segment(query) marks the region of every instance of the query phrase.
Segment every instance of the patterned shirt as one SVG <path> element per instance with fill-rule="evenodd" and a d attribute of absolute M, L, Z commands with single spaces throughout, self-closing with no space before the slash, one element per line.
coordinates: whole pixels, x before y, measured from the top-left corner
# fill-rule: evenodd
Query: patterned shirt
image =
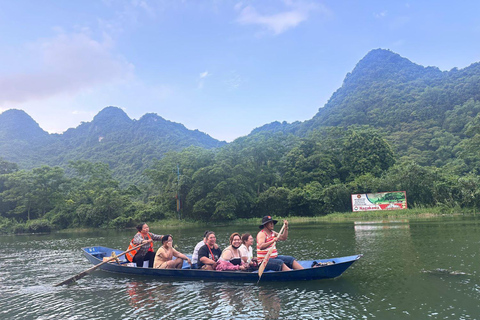
<path fill-rule="evenodd" d="M 273 250 L 270 256 L 270 258 L 276 258 L 278 255 L 275 242 L 273 243 L 268 247 L 262 250 L 257 241 L 257 258 L 259 263 L 264 259 L 268 252 L 271 247 L 273 246 Z M 270 236 L 262 229 L 259 233 L 261 232 L 265 233 L 266 237 L 265 243 L 272 241 L 275 236 L 275 232 L 272 232 Z"/>
<path fill-rule="evenodd" d="M 148 243 L 144 245 L 137 249 L 137 256 L 141 257 L 145 256 L 148 251 L 152 251 L 154 250 L 150 250 L 150 243 Z M 144 237 L 142 233 L 138 232 L 134 237 L 132 241 L 134 245 L 139 245 L 144 240 L 149 240 L 148 236 Z M 150 237 L 155 241 L 161 241 L 161 240 L 163 236 L 159 235 L 149 232 Z"/>

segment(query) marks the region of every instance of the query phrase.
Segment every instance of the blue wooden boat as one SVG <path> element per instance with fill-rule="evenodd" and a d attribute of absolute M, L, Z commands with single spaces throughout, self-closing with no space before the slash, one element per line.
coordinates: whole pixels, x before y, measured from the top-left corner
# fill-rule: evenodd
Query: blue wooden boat
<path fill-rule="evenodd" d="M 119 258 L 120 263 L 114 262 L 105 263 L 98 267 L 98 269 L 109 272 L 120 273 L 130 275 L 137 275 L 182 280 L 202 280 L 225 281 L 257 282 L 259 278 L 257 271 L 252 272 L 230 271 L 211 271 L 194 269 L 190 269 L 186 261 L 182 269 L 159 269 L 131 266 L 133 264 L 128 264 L 123 256 Z M 302 261 L 298 261 L 305 269 L 301 270 L 283 271 L 272 272 L 268 271 L 263 273 L 260 281 L 292 281 L 313 280 L 335 278 L 339 276 L 355 262 L 360 259 L 362 255 L 353 255 L 344 257 L 325 259 Z M 112 257 L 112 252 L 118 255 L 123 251 L 100 246 L 82 248 L 84 256 L 93 264 L 97 265 L 103 262 L 103 257 Z M 335 262 L 332 264 L 311 268 L 313 261 L 320 263 Z"/>

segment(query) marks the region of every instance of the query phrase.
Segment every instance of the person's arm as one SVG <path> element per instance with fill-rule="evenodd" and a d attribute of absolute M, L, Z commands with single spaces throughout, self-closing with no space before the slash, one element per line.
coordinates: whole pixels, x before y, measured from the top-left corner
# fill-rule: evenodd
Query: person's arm
<path fill-rule="evenodd" d="M 247 262 L 249 257 L 248 256 L 248 250 L 243 244 L 241 247 L 240 245 L 239 252 L 242 260 L 245 264 Z"/>
<path fill-rule="evenodd" d="M 178 257 L 176 258 L 180 258 L 184 260 L 186 260 L 191 266 L 191 261 L 187 256 L 182 253 L 181 253 L 174 249 L 172 249 L 173 251 L 173 256 Z"/>
<path fill-rule="evenodd" d="M 259 232 L 257 235 L 257 243 L 258 247 L 260 250 L 264 250 L 271 246 L 277 239 L 275 236 L 271 241 L 265 242 L 266 238 L 266 234 L 262 232 Z"/>
<path fill-rule="evenodd" d="M 209 255 L 209 251 L 207 246 L 205 245 L 199 250 L 198 259 L 202 264 L 207 265 L 212 265 L 213 268 L 217 267 L 216 266 L 216 262 L 208 257 Z"/>
<path fill-rule="evenodd" d="M 151 242 L 150 240 L 145 240 L 141 234 L 139 233 L 137 233 L 134 237 L 132 242 L 133 242 L 134 245 L 138 245 L 142 244 L 143 245 L 147 244 Z"/>
<path fill-rule="evenodd" d="M 217 263 L 213 260 L 208 258 L 209 257 L 204 256 L 199 259 L 199 261 L 200 261 L 205 265 L 210 265 L 214 268 L 215 268 Z"/>
<path fill-rule="evenodd" d="M 283 241 L 287 240 L 288 236 L 288 221 L 286 220 L 284 220 L 284 226 L 285 224 L 284 229 L 282 234 L 279 238 L 278 236 L 278 240 Z"/>
<path fill-rule="evenodd" d="M 149 234 L 151 237 L 153 241 L 161 241 L 161 240 L 163 237 L 163 235 L 159 235 L 149 232 Z"/>
<path fill-rule="evenodd" d="M 222 259 L 228 261 L 232 259 L 233 255 L 232 251 L 228 249 L 226 249 L 222 252 L 221 257 Z"/>

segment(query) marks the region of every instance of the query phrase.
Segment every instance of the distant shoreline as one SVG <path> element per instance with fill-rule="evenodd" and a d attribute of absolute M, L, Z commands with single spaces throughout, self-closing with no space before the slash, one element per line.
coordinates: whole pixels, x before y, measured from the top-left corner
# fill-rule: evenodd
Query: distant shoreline
<path fill-rule="evenodd" d="M 475 216 L 478 212 L 471 210 L 463 210 L 457 209 L 445 210 L 445 208 L 422 208 L 418 209 L 397 210 L 379 211 L 334 213 L 322 216 L 309 217 L 301 216 L 282 217 L 273 215 L 273 218 L 279 221 L 285 219 L 292 223 L 325 222 L 340 222 L 380 220 L 417 219 L 427 219 L 445 216 Z M 183 227 L 217 226 L 240 225 L 258 225 L 260 218 L 239 219 L 221 222 L 213 222 L 191 221 L 172 219 L 153 222 L 149 222 L 149 227 L 154 228 Z"/>
<path fill-rule="evenodd" d="M 282 217 L 273 215 L 273 218 L 280 222 L 285 219 L 291 224 L 300 223 L 318 222 L 333 223 L 353 222 L 360 221 L 383 222 L 381 223 L 389 222 L 393 223 L 404 222 L 398 220 L 407 219 L 429 219 L 441 217 L 475 216 L 479 213 L 473 209 L 469 210 L 465 209 L 446 209 L 442 207 L 436 207 L 432 208 L 425 208 L 401 210 L 376 211 L 364 212 L 352 212 L 334 213 L 322 216 L 316 216 L 312 217 L 300 216 Z M 146 221 L 152 230 L 157 230 L 173 228 L 190 228 L 207 226 L 212 227 L 243 225 L 258 225 L 261 217 L 256 218 L 241 219 L 219 222 L 208 222 L 188 220 L 173 219 L 169 219 L 154 221 Z M 65 229 L 54 231 L 58 233 L 79 233 L 99 230 L 96 228 L 74 228 L 72 229 Z M 121 230 L 136 229 L 133 227 Z M 114 230 L 111 228 L 106 228 L 103 230 Z M 0 235 L 13 235 L 10 233 L 8 234 L 4 233 Z"/>

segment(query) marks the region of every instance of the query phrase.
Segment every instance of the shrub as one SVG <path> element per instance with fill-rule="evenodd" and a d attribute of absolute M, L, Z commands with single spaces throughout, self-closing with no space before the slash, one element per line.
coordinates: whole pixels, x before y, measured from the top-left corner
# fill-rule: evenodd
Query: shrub
<path fill-rule="evenodd" d="M 32 233 L 51 232 L 52 228 L 52 224 L 47 220 L 43 219 L 37 219 L 35 220 L 31 220 L 26 223 L 25 226 L 26 231 Z"/>
<path fill-rule="evenodd" d="M 136 226 L 137 222 L 133 217 L 118 217 L 113 220 L 109 222 L 108 227 L 113 228 L 119 229 L 123 229 L 127 228 L 134 227 Z"/>

